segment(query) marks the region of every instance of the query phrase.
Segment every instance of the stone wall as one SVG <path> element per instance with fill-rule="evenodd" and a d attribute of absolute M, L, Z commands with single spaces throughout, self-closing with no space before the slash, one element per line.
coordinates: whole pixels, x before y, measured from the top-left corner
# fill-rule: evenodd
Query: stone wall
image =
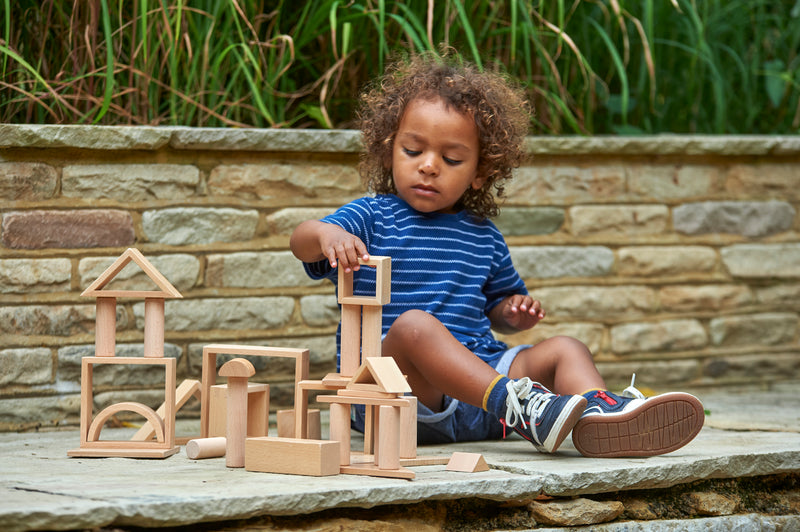
<path fill-rule="evenodd" d="M 179 378 L 199 378 L 202 346 L 209 343 L 241 343 L 310 348 L 314 378 L 333 370 L 338 312 L 331 284 L 310 281 L 288 249 L 288 237 L 297 222 L 323 215 L 363 193 L 356 172 L 359 144 L 356 132 L 0 125 L 0 192 L 2 223 L 0 246 L 0 431 L 76 425 L 79 417 L 80 357 L 94 354 L 94 300 L 79 295 L 127 246 L 139 248 L 185 297 L 166 302 L 166 355 L 177 357 Z M 643 390 L 768 387 L 773 382 L 800 379 L 798 320 L 800 308 L 800 137 L 681 137 L 666 136 L 643 138 L 529 138 L 530 161 L 517 171 L 498 225 L 507 236 L 516 266 L 549 314 L 535 329 L 505 339 L 511 343 L 531 342 L 557 334 L 575 335 L 589 345 L 612 388 L 624 388 L 634 371 Z M 137 400 L 156 407 L 163 399 L 163 371 L 98 366 L 94 391 L 98 407 L 122 400 Z M 117 354 L 142 354 L 143 301 L 124 299 L 117 306 Z M 272 409 L 291 403 L 292 363 L 281 359 L 254 360 L 260 380 L 272 384 Z M 114 281 L 119 288 L 148 287 L 137 268 L 128 267 Z M 183 415 L 196 414 L 196 405 L 187 405 Z"/>

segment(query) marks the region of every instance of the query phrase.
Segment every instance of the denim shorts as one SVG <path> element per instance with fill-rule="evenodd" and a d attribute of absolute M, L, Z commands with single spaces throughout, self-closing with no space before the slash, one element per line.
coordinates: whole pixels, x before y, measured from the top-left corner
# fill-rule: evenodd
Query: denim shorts
<path fill-rule="evenodd" d="M 503 437 L 504 428 L 497 417 L 479 407 L 468 404 L 445 395 L 443 402 L 443 409 L 439 412 L 434 412 L 425 405 L 418 403 L 417 416 L 417 436 L 418 444 L 440 444 L 467 441 L 474 441 L 498 439 Z M 507 375 L 511 364 L 519 352 L 529 347 L 529 345 L 523 345 L 510 348 L 499 358 L 494 362 L 493 366 L 498 373 Z M 364 432 L 364 420 L 365 414 L 363 405 L 354 405 L 352 412 L 352 428 L 360 432 Z"/>

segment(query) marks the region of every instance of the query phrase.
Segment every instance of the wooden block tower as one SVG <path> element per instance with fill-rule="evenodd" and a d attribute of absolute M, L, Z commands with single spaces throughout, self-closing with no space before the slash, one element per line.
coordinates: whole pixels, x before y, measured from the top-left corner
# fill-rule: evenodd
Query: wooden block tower
<path fill-rule="evenodd" d="M 183 297 L 169 282 L 137 249 L 129 248 L 91 284 L 81 295 L 96 298 L 95 356 L 82 358 L 81 383 L 80 448 L 68 451 L 68 456 L 79 457 L 111 457 L 164 458 L 180 451 L 175 444 L 176 377 L 176 359 L 164 356 L 164 299 Z M 133 402 L 122 402 L 109 406 L 93 417 L 93 368 L 101 364 L 120 364 L 162 366 L 165 371 L 165 397 L 162 416 L 144 404 Z M 116 301 L 118 297 L 144 298 L 145 302 L 144 357 L 115 357 L 116 317 Z M 143 416 L 155 434 L 155 441 L 116 441 L 100 440 L 100 431 L 113 414 L 129 410 Z M 159 289 L 153 291 L 131 290 L 104 290 L 105 286 L 112 281 L 127 264 L 133 261 Z"/>

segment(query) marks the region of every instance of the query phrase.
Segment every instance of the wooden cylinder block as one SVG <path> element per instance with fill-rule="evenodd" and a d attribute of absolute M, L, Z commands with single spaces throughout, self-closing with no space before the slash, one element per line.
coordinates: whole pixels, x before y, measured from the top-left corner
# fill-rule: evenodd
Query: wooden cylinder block
<path fill-rule="evenodd" d="M 159 358 L 164 356 L 164 337 L 165 303 L 163 298 L 145 298 L 144 337 L 144 356 L 147 357 Z"/>
<path fill-rule="evenodd" d="M 350 465 L 350 406 L 346 404 L 335 403 L 331 403 L 330 408 L 330 440 L 340 442 L 339 453 L 340 451 L 340 465 Z"/>
<path fill-rule="evenodd" d="M 400 436 L 399 432 L 400 424 L 400 412 L 398 407 L 381 405 L 379 408 L 378 430 L 376 448 L 375 452 L 376 464 L 379 469 L 398 469 L 400 466 L 399 453 L 400 443 Z"/>
<path fill-rule="evenodd" d="M 96 300 L 96 316 L 95 339 L 95 355 L 101 357 L 111 357 L 115 356 L 116 318 L 116 298 L 112 297 L 98 297 Z"/>
<path fill-rule="evenodd" d="M 226 452 L 226 437 L 213 437 L 211 438 L 201 438 L 189 440 L 186 445 L 186 453 L 189 458 L 194 460 L 199 459 L 218 457 L 224 456 Z"/>

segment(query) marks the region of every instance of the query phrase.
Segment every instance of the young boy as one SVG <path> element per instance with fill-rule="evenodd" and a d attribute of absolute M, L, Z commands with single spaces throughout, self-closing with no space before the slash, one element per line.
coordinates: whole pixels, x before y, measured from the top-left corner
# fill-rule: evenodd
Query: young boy
<path fill-rule="evenodd" d="M 704 424 L 701 402 L 689 394 L 673 393 L 646 399 L 632 386 L 624 398 L 608 392 L 587 347 L 576 339 L 558 336 L 532 346 L 509 347 L 494 338 L 491 329 L 506 333 L 530 329 L 546 316 L 540 302 L 532 298 L 513 266 L 505 240 L 488 218 L 498 213 L 494 190 L 502 194 L 502 185 L 522 158 L 529 117 L 521 91 L 502 75 L 478 71 L 471 65 L 451 64 L 436 56 L 417 57 L 395 65 L 363 98 L 360 120 L 365 147 L 360 171 L 373 195 L 355 200 L 324 219 L 302 222 L 292 234 L 290 247 L 311 277 L 337 280 L 335 268 L 359 271 L 359 259 L 385 255 L 392 258 L 392 302 L 383 307 L 383 356 L 393 356 L 419 401 L 419 443 L 434 443 L 499 438 L 510 426 L 542 452 L 554 452 L 571 431 L 576 448 L 586 456 L 647 456 L 669 452 L 687 444 Z M 375 293 L 375 274 L 367 267 L 354 277 L 354 294 Z M 363 426 L 363 413 L 356 411 L 355 426 Z"/>

